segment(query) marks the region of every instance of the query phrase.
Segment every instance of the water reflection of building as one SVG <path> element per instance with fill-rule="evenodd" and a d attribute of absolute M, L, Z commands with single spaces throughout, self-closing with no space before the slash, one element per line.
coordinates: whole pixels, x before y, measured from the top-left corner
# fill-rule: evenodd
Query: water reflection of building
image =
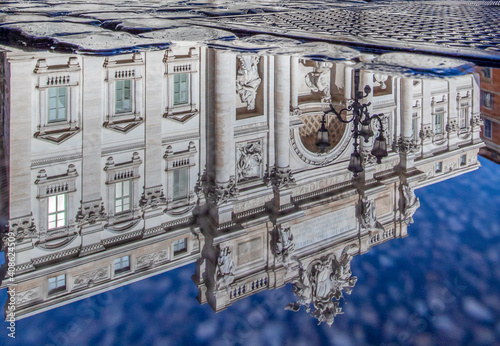
<path fill-rule="evenodd" d="M 322 154 L 313 144 L 325 103 L 346 104 L 353 98 L 353 63 L 348 61 L 337 63 L 312 61 L 295 56 L 239 53 L 181 44 L 169 50 L 103 57 L 10 51 L 2 54 L 4 148 L 10 167 L 9 187 L 9 225 L 16 238 L 16 287 L 17 317 L 23 317 L 196 261 L 196 272 L 193 278 L 199 289 L 198 300 L 218 311 L 251 294 L 293 282 L 300 301 L 291 308 L 310 302 L 323 306 L 315 317 L 329 322 L 336 312 L 325 301 L 352 287 L 349 262 L 353 255 L 362 254 L 378 243 L 407 235 L 407 226 L 419 204 L 413 189 L 476 169 L 479 140 L 479 90 L 473 75 L 442 79 L 412 79 L 361 70 L 361 84 L 372 86 L 370 113 L 383 113 L 391 152 L 380 166 L 369 153 L 370 143 L 363 144 L 364 173 L 356 181 L 346 169 L 351 151 L 350 128 L 328 119 L 331 146 Z"/>
<path fill-rule="evenodd" d="M 480 150 L 480 155 L 500 164 L 500 69 L 496 68 L 482 67 L 479 72 L 481 91 L 481 115 L 484 122 L 483 129 L 481 133 L 481 138 L 484 142 L 486 146 Z"/>

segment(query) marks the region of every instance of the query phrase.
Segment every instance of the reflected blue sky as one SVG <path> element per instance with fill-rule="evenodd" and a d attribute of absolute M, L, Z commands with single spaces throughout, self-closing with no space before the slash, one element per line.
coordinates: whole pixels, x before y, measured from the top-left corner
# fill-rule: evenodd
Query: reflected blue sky
<path fill-rule="evenodd" d="M 178 345 L 182 344 L 225 345 L 241 344 L 250 345 L 313 345 L 329 343 L 335 345 L 363 345 L 493 344 L 500 342 L 500 221 L 500 166 L 480 158 L 482 167 L 477 171 L 417 190 L 421 205 L 414 216 L 415 222 L 409 228 L 409 237 L 390 241 L 374 248 L 367 254 L 355 257 L 352 262 L 352 270 L 358 281 L 352 293 L 343 304 L 345 314 L 338 316 L 331 328 L 324 324 L 317 326 L 316 321 L 302 310 L 296 313 L 282 309 L 286 304 L 295 300 L 290 285 L 280 290 L 266 291 L 238 302 L 222 313 L 216 314 L 206 305 L 200 306 L 196 300 L 196 288 L 190 278 L 194 271 L 194 264 L 31 317 L 17 322 L 16 345 Z M 10 344 L 5 329 L 1 334 L 3 344 Z"/>

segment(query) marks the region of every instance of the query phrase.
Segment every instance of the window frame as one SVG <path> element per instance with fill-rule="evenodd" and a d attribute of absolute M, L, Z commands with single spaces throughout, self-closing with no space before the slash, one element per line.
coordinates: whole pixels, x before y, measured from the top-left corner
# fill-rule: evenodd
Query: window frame
<path fill-rule="evenodd" d="M 130 255 L 126 255 L 118 258 L 115 258 L 113 262 L 113 272 L 115 276 L 118 275 L 131 271 L 131 257 Z M 122 260 L 124 259 L 127 258 L 128 265 L 126 266 L 123 265 L 124 261 Z M 119 262 L 118 261 L 120 268 L 116 269 L 117 263 L 117 259 Z"/>
<path fill-rule="evenodd" d="M 190 96 L 191 96 L 189 91 L 190 87 L 190 78 L 189 73 L 177 73 L 173 75 L 173 108 L 188 105 L 190 102 Z M 182 101 L 176 102 L 176 84 L 180 85 L 179 86 L 179 89 L 181 89 L 182 84 L 180 83 L 183 81 L 179 81 L 179 83 L 176 83 L 176 79 L 181 76 L 185 76 L 185 101 Z M 180 90 L 179 91 L 179 99 L 181 96 L 182 90 Z"/>
<path fill-rule="evenodd" d="M 52 295 L 58 293 L 67 291 L 67 285 L 66 274 L 61 274 L 56 276 L 50 277 L 47 279 L 48 289 L 48 295 Z M 59 286 L 58 284 L 61 276 L 64 282 L 64 285 Z M 54 284 L 55 282 L 55 287 L 51 289 L 51 279 L 55 279 Z"/>
<path fill-rule="evenodd" d="M 70 57 L 66 65 L 49 65 L 46 59 L 38 59 L 34 72 L 37 82 L 36 86 L 37 100 L 36 106 L 37 120 L 37 128 L 34 134 L 35 138 L 57 144 L 64 142 L 80 131 L 81 116 L 81 112 L 79 84 L 81 69 L 77 57 Z M 54 90 L 61 90 L 66 89 L 65 110 L 66 114 L 64 119 L 58 117 L 54 120 L 50 120 L 50 93 Z"/>
<path fill-rule="evenodd" d="M 144 101 L 143 96 L 144 84 L 145 64 L 141 53 L 131 53 L 123 55 L 107 57 L 104 64 L 106 74 L 105 81 L 107 84 L 105 100 L 106 100 L 106 109 L 103 126 L 107 129 L 122 133 L 127 133 L 133 130 L 143 122 L 142 112 L 144 111 L 143 106 Z M 125 83 L 129 83 L 129 100 L 128 98 L 129 107 L 118 108 L 117 101 L 124 102 L 125 98 L 118 99 L 118 93 L 122 93 L 124 97 L 126 93 Z M 118 87 L 123 84 L 123 89 Z"/>
<path fill-rule="evenodd" d="M 164 112 L 163 117 L 167 119 L 182 123 L 185 123 L 198 114 L 199 91 L 198 88 L 200 76 L 199 75 L 199 47 L 190 47 L 185 55 L 173 54 L 170 50 L 166 52 L 164 57 L 165 69 L 163 87 L 164 102 L 163 100 Z M 186 94 L 187 102 L 179 103 L 175 102 L 175 79 L 180 75 L 186 75 Z"/>
<path fill-rule="evenodd" d="M 66 86 L 60 86 L 58 87 L 51 87 L 47 89 L 47 108 L 48 106 L 47 113 L 47 121 L 48 125 L 61 122 L 62 121 L 67 121 L 68 109 L 68 104 L 69 104 L 68 100 L 69 88 Z M 59 118 L 59 107 L 56 107 L 56 119 L 51 121 L 51 100 L 50 102 L 51 96 L 51 91 L 56 91 L 56 96 L 55 94 L 56 101 L 55 101 L 57 105 L 58 103 L 60 95 L 59 91 L 64 89 L 64 118 Z"/>
<path fill-rule="evenodd" d="M 193 170 L 196 165 L 196 159 L 197 151 L 194 142 L 189 142 L 187 150 L 176 152 L 174 152 L 172 146 L 168 145 L 166 148 L 164 157 L 165 161 L 166 181 L 166 193 L 165 195 L 167 203 L 167 210 L 193 205 L 196 201 L 194 191 Z M 180 172 L 175 173 L 176 170 L 185 170 L 186 182 L 186 195 L 180 196 L 174 196 L 174 175 Z"/>
<path fill-rule="evenodd" d="M 187 253 L 188 244 L 188 240 L 186 236 L 185 238 L 178 239 L 173 242 L 173 252 L 174 256 L 177 256 L 182 254 Z M 183 246 L 181 248 L 180 246 L 182 242 Z M 176 248 L 177 246 L 177 250 Z"/>
<path fill-rule="evenodd" d="M 435 163 L 435 173 L 438 174 L 443 173 L 443 162 L 441 161 Z"/>
<path fill-rule="evenodd" d="M 133 187 L 132 180 L 123 180 L 115 183 L 114 196 L 114 213 L 117 214 L 127 213 L 130 212 L 133 199 Z M 125 199 L 128 198 L 128 208 L 124 210 L 123 205 L 124 205 L 123 200 Z M 117 203 L 118 201 L 122 202 L 120 206 L 122 210 L 118 211 L 117 210 Z M 128 188 L 128 193 L 127 195 L 123 195 L 125 186 L 129 187 Z M 121 193 L 121 196 L 117 196 L 118 191 L 122 192 Z M 116 187 L 120 186 L 121 188 L 119 189 Z"/>
<path fill-rule="evenodd" d="M 40 234 L 40 244 L 50 240 L 71 236 L 72 234 L 76 233 L 76 227 L 75 220 L 70 216 L 78 214 L 75 208 L 75 197 L 78 173 L 74 164 L 69 164 L 65 174 L 48 175 L 46 170 L 42 169 L 38 172 L 37 177 L 34 183 L 37 187 L 38 215 L 39 225 L 41 225 Z M 65 222 L 64 226 L 49 228 L 49 198 L 59 195 L 65 195 Z"/>
<path fill-rule="evenodd" d="M 481 102 L 481 106 L 491 110 L 492 109 L 494 108 L 494 93 L 482 90 L 481 90 L 480 94 Z"/>
<path fill-rule="evenodd" d="M 483 134 L 484 138 L 491 139 L 492 139 L 492 129 L 493 123 L 491 120 L 487 119 L 483 119 L 484 123 L 483 124 L 483 130 L 484 130 Z"/>
<path fill-rule="evenodd" d="M 460 156 L 459 164 L 462 168 L 463 167 L 467 165 L 467 154 L 464 154 Z"/>
<path fill-rule="evenodd" d="M 47 209 L 48 210 L 47 215 L 47 231 L 53 231 L 59 229 L 65 228 L 67 225 L 67 195 L 68 194 L 64 193 L 57 194 L 48 196 L 47 201 L 48 204 Z M 62 213 L 64 214 L 63 219 L 64 225 L 58 226 L 59 222 L 58 216 Z M 58 210 L 59 202 L 59 197 L 63 197 L 63 207 L 62 211 Z M 56 227 L 50 227 L 51 220 L 51 215 L 55 215 L 55 219 Z M 51 213 L 51 200 L 55 198 L 55 211 Z"/>
<path fill-rule="evenodd" d="M 139 185 L 140 175 L 139 171 L 142 161 L 138 152 L 133 152 L 131 160 L 123 162 L 115 163 L 112 156 L 108 157 L 104 169 L 106 173 L 106 183 L 107 189 L 105 209 L 108 210 L 108 229 L 113 230 L 115 224 L 121 224 L 125 222 L 129 222 L 129 226 L 121 226 L 124 227 L 132 227 L 141 216 L 139 204 L 140 197 L 139 190 Z M 129 198 L 130 208 L 116 213 L 116 190 L 117 184 L 127 182 L 130 184 L 129 189 Z"/>
<path fill-rule="evenodd" d="M 134 95 L 134 87 L 133 89 L 134 84 L 132 79 L 119 79 L 115 81 L 115 104 L 114 115 L 119 116 L 125 114 L 133 113 Z M 122 104 L 121 109 L 118 109 L 118 101 L 119 103 L 118 94 L 118 90 L 121 90 L 120 101 Z M 128 101 L 128 107 L 125 110 L 125 104 L 124 106 L 125 101 Z M 128 88 L 128 100 L 126 98 L 126 91 Z M 121 89 L 117 87 L 121 85 Z M 129 84 L 127 89 L 126 84 Z"/>

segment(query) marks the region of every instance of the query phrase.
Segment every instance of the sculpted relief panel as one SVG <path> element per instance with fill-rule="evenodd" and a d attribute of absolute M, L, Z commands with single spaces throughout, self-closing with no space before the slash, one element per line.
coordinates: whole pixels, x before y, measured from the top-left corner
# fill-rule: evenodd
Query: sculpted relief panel
<path fill-rule="evenodd" d="M 255 103 L 257 95 L 257 91 L 261 83 L 261 79 L 258 70 L 258 65 L 260 60 L 260 56 L 243 55 L 245 56 L 238 56 L 238 67 L 236 81 L 236 91 L 242 102 L 247 104 L 247 110 L 255 110 Z"/>

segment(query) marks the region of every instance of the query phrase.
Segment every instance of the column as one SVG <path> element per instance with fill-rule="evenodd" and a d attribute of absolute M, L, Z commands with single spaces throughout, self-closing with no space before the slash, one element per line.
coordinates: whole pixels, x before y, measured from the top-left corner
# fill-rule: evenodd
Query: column
<path fill-rule="evenodd" d="M 275 58 L 275 75 L 274 86 L 275 90 L 274 97 L 274 127 L 275 143 L 275 166 L 272 177 L 275 192 L 274 207 L 278 209 L 284 205 L 289 204 L 291 200 L 291 193 L 289 186 L 294 183 L 290 167 L 290 147 L 289 143 L 290 131 L 290 114 L 291 68 L 290 56 L 278 55 Z"/>
<path fill-rule="evenodd" d="M 400 167 L 405 170 L 413 167 L 414 154 L 415 148 L 413 143 L 412 132 L 413 106 L 413 79 L 407 78 L 401 78 L 400 83 L 400 87 L 401 91 L 400 96 L 401 128 L 401 136 L 399 140 Z"/>
<path fill-rule="evenodd" d="M 344 72 L 344 96 L 345 100 L 350 100 L 353 98 L 352 95 L 352 88 L 353 72 L 353 68 L 350 63 L 349 65 L 346 61 Z"/>
<path fill-rule="evenodd" d="M 12 56 L 7 59 L 10 66 L 10 96 L 10 101 L 5 104 L 6 117 L 9 121 L 9 137 L 5 138 L 5 143 L 9 140 L 9 147 L 4 147 L 4 154 L 8 161 L 7 171 L 5 176 L 6 182 L 9 186 L 7 199 L 8 211 L 9 230 L 30 233 L 36 226 L 36 231 L 40 231 L 43 224 L 43 219 L 32 204 L 32 195 L 36 195 L 36 186 L 31 176 L 31 149 L 33 138 L 33 122 L 37 125 L 39 121 L 38 114 L 32 116 L 33 105 L 31 100 L 38 103 L 38 99 L 31 97 L 32 93 L 38 94 L 32 75 L 34 66 L 32 56 L 27 56 L 21 53 L 20 56 Z M 31 259 L 33 244 L 37 239 L 25 236 L 24 240 L 16 242 L 15 249 L 15 265 L 25 264 Z M 9 172 L 9 178 L 7 181 L 7 172 Z M 10 148 L 10 153 L 6 150 Z M 7 209 L 2 212 L 7 213 Z M 2 218 L 2 222 L 7 221 Z"/>
<path fill-rule="evenodd" d="M 162 170 L 163 153 L 162 152 L 162 118 L 163 112 L 162 105 L 165 95 L 162 94 L 162 86 L 164 75 L 164 65 L 162 62 L 165 51 L 149 51 L 145 53 L 145 67 L 146 67 L 144 79 L 146 93 L 143 102 L 145 106 L 143 117 L 145 121 L 144 126 L 146 144 L 144 158 L 144 191 L 141 191 L 142 197 L 141 203 L 145 211 L 145 229 L 153 227 L 157 223 L 157 219 L 149 219 L 154 216 L 161 215 L 163 208 L 151 208 L 151 204 L 154 198 L 160 205 L 164 204 L 164 191 L 162 180 L 165 174 Z M 142 79 L 138 79 L 135 83 L 142 84 Z M 137 99 L 142 97 L 140 93 L 136 93 Z M 138 108 L 136 113 L 142 113 L 142 109 Z"/>
<path fill-rule="evenodd" d="M 234 124 L 236 116 L 235 91 L 236 71 L 236 56 L 230 52 L 224 51 L 215 51 L 214 62 L 214 76 L 215 98 L 214 103 L 215 147 L 215 180 L 217 184 L 228 184 L 235 171 L 234 134 Z"/>
<path fill-rule="evenodd" d="M 213 170 L 214 174 L 214 183 L 210 190 L 212 206 L 210 210 L 210 214 L 215 223 L 219 225 L 231 221 L 233 208 L 229 200 L 236 195 L 235 168 L 235 157 L 234 126 L 236 118 L 236 98 L 235 94 L 236 72 L 236 55 L 232 52 L 220 50 L 213 50 L 213 57 L 214 66 L 213 79 L 213 97 L 214 97 L 211 117 L 214 124 L 213 136 L 214 144 L 214 166 Z"/>
<path fill-rule="evenodd" d="M 82 171 L 81 178 L 82 184 L 81 188 L 82 194 L 81 209 L 80 213 L 83 221 L 81 223 L 82 248 L 80 256 L 91 254 L 100 251 L 104 250 L 104 246 L 100 243 L 101 238 L 100 229 L 102 229 L 104 220 L 99 220 L 94 223 L 86 222 L 86 211 L 97 210 L 96 206 L 102 205 L 102 191 L 104 183 L 101 179 L 103 167 L 101 163 L 101 129 L 102 125 L 101 112 L 102 99 L 105 95 L 104 90 L 106 83 L 100 78 L 103 65 L 103 57 L 91 57 L 89 56 L 82 59 L 82 132 Z M 105 210 L 107 214 L 111 210 Z"/>
<path fill-rule="evenodd" d="M 298 113 L 299 106 L 298 105 L 298 100 L 299 94 L 298 96 L 299 84 L 299 57 L 295 56 L 291 56 L 290 67 L 290 74 L 289 78 L 291 82 L 290 91 L 290 98 L 291 108 L 292 112 Z M 279 56 L 277 54 L 276 58 Z"/>
<path fill-rule="evenodd" d="M 413 80 L 409 78 L 401 78 L 401 113 L 402 128 L 401 130 L 403 140 L 412 140 L 412 126 L 413 104 Z"/>

